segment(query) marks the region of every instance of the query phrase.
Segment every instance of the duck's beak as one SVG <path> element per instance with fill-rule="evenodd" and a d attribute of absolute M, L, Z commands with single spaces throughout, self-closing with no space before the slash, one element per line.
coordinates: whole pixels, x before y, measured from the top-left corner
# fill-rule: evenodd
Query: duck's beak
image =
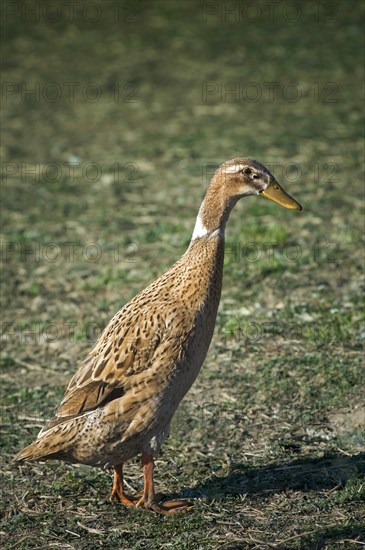
<path fill-rule="evenodd" d="M 270 180 L 268 187 L 263 191 L 260 194 L 265 197 L 272 200 L 289 209 L 302 210 L 302 206 L 281 187 L 275 180 L 271 179 Z"/>

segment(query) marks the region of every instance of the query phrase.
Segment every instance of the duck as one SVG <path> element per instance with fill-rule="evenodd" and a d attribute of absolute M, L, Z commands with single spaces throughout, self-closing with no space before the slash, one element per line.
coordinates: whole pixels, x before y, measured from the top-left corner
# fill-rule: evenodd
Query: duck
<path fill-rule="evenodd" d="M 252 195 L 265 197 L 289 209 L 302 210 L 301 205 L 283 189 L 274 176 L 263 164 L 253 158 L 239 157 L 222 163 L 212 177 L 199 210 L 189 246 L 180 259 L 166 272 L 137 295 L 114 315 L 71 380 L 55 415 L 42 429 L 36 440 L 16 454 L 15 461 L 54 459 L 104 468 L 113 468 L 114 477 L 111 498 L 128 507 L 141 508 L 163 515 L 171 515 L 189 510 L 194 504 L 184 499 L 161 502 L 155 491 L 154 478 L 154 461 L 170 431 L 171 420 L 181 401 L 195 380 L 205 359 L 213 335 L 222 286 L 226 223 L 233 208 L 239 199 Z M 140 455 L 143 474 L 143 493 L 134 496 L 126 494 L 123 473 L 124 463 Z"/>

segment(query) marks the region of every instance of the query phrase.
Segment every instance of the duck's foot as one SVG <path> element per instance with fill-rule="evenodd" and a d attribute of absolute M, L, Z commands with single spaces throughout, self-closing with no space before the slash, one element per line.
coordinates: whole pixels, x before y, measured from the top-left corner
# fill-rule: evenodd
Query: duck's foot
<path fill-rule="evenodd" d="M 124 491 L 123 478 L 123 465 L 121 464 L 114 466 L 114 482 L 110 500 L 114 499 L 128 507 L 144 508 L 149 511 L 168 516 L 186 512 L 192 508 L 192 503 L 186 500 L 169 501 L 164 503 L 159 503 L 154 490 L 153 475 L 154 466 L 153 457 L 144 452 L 142 454 L 142 462 L 144 474 L 144 486 L 143 495 L 133 496 L 127 496 Z"/>
<path fill-rule="evenodd" d="M 143 495 L 136 504 L 136 507 L 143 507 L 148 510 L 159 514 L 168 516 L 187 511 L 192 508 L 192 503 L 186 500 L 179 500 L 160 503 L 156 497 L 153 480 L 154 461 L 152 456 L 142 451 L 142 462 L 144 474 L 144 488 Z"/>
<path fill-rule="evenodd" d="M 139 500 L 139 498 L 137 495 L 136 497 L 127 495 L 123 492 L 119 492 L 118 490 L 114 490 L 114 487 L 113 489 L 110 498 L 111 501 L 115 500 L 119 502 L 128 507 L 135 507 Z"/>
<path fill-rule="evenodd" d="M 180 513 L 184 513 L 190 510 L 194 506 L 191 502 L 184 500 L 169 501 L 164 503 L 160 503 L 153 501 L 145 501 L 144 496 L 137 502 L 136 507 L 143 507 L 148 510 L 159 514 L 168 516 L 173 515 Z"/>
<path fill-rule="evenodd" d="M 110 496 L 110 500 L 116 500 L 124 505 L 129 507 L 133 507 L 137 504 L 140 499 L 140 496 L 134 496 L 136 497 L 126 495 L 124 491 L 123 481 L 123 477 L 122 464 L 114 467 L 114 477 L 113 488 Z"/>

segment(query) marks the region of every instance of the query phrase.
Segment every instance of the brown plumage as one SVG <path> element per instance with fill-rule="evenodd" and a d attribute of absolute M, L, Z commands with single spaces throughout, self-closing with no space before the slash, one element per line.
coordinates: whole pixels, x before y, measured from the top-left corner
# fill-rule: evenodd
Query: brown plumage
<path fill-rule="evenodd" d="M 261 194 L 289 208 L 301 209 L 300 205 L 283 190 L 265 167 L 253 159 L 237 158 L 222 164 L 213 177 L 199 212 L 192 240 L 185 254 L 163 275 L 135 297 L 112 318 L 92 350 L 71 380 L 56 414 L 41 431 L 36 440 L 17 455 L 14 460 L 43 459 L 58 459 L 103 467 L 114 466 L 114 483 L 112 496 L 127 505 L 137 505 L 164 514 L 172 514 L 186 509 L 190 506 L 182 501 L 160 504 L 156 503 L 153 482 L 153 460 L 169 432 L 170 421 L 181 400 L 194 381 L 206 356 L 212 336 L 221 293 L 224 252 L 224 231 L 231 209 L 242 196 Z M 144 492 L 139 500 L 126 496 L 123 489 L 122 463 L 141 453 L 144 472 Z"/>

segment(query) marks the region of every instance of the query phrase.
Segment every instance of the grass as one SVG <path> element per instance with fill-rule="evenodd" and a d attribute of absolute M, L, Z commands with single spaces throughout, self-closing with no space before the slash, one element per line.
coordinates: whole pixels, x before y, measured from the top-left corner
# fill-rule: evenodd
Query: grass
<path fill-rule="evenodd" d="M 4 161 L 2 228 L 2 282 L 1 431 L 2 547 L 6 549 L 93 548 L 151 549 L 168 548 L 323 550 L 361 548 L 365 540 L 365 426 L 363 362 L 363 211 L 362 136 L 360 95 L 363 60 L 360 47 L 362 4 L 351 0 L 347 4 L 306 2 L 297 21 L 289 19 L 286 2 L 279 2 L 272 22 L 263 3 L 257 2 L 258 20 L 249 22 L 242 7 L 237 21 L 226 21 L 220 7 L 204 20 L 204 6 L 190 2 L 101 3 L 101 18 L 97 25 L 84 19 L 81 1 L 72 24 L 63 16 L 54 22 L 31 23 L 20 14 L 9 17 L 4 29 L 7 42 L 6 82 L 40 86 L 40 97 L 9 94 L 4 102 Z M 228 224 L 224 287 L 214 338 L 200 376 L 176 413 L 171 434 L 157 462 L 156 485 L 163 496 L 183 496 L 194 500 L 194 510 L 180 517 L 164 518 L 110 504 L 111 472 L 59 463 L 12 465 L 14 453 L 31 441 L 56 408 L 75 369 L 114 312 L 175 261 L 188 245 L 198 207 L 215 164 L 238 155 L 250 155 L 269 165 L 282 185 L 304 205 L 299 215 L 265 200 L 250 198 L 238 204 Z M 142 487 L 138 459 L 127 464 L 127 481 L 135 492 Z M 91 81 L 103 91 L 99 101 L 85 100 L 80 91 Z M 45 88 L 55 81 L 63 93 L 57 102 L 48 101 Z M 288 84 L 294 82 L 302 97 L 294 102 L 284 94 Z M 263 92 L 258 101 L 248 99 L 248 82 Z M 64 82 L 78 82 L 73 102 L 66 93 Z M 275 82 L 277 95 L 270 99 L 265 83 Z M 223 93 L 238 85 L 239 101 Z"/>

